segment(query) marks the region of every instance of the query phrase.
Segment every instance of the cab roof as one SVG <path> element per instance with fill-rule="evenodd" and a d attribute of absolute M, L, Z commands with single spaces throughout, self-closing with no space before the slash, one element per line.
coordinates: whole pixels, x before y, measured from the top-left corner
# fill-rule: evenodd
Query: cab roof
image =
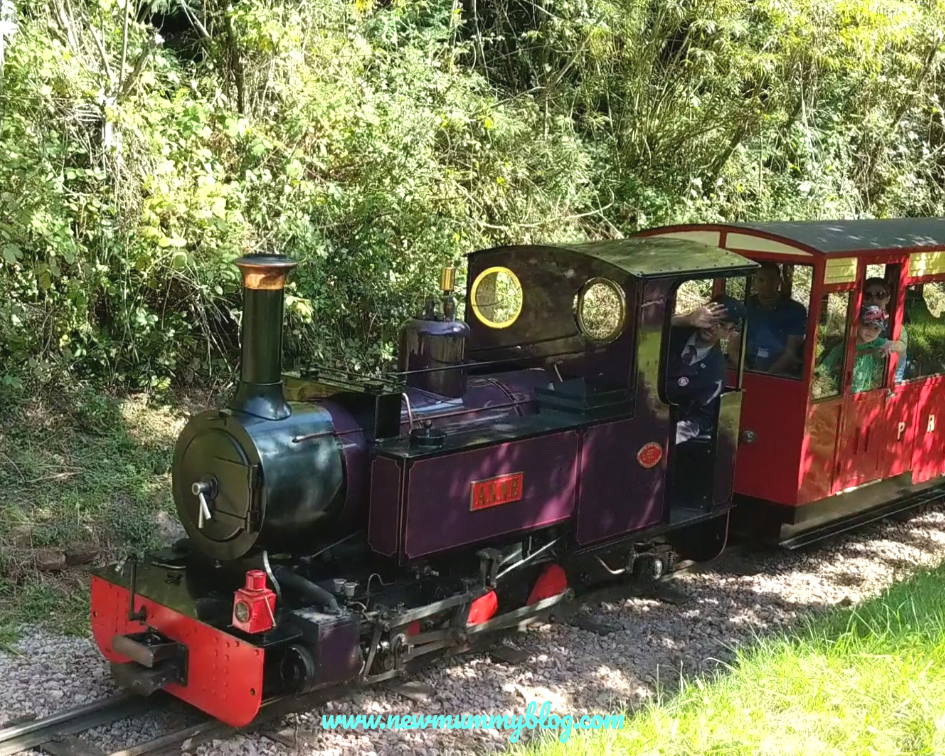
<path fill-rule="evenodd" d="M 687 239 L 634 237 L 624 239 L 558 244 L 518 245 L 482 250 L 493 253 L 501 251 L 565 252 L 581 257 L 600 261 L 616 268 L 637 279 L 651 279 L 686 275 L 715 274 L 722 273 L 727 275 L 750 271 L 758 268 L 759 264 L 734 252 Z"/>

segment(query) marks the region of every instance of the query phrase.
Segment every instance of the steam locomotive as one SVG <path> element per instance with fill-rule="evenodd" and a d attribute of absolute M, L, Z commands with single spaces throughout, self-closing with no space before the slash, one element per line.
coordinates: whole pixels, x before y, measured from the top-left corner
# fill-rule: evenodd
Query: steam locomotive
<path fill-rule="evenodd" d="M 319 366 L 283 376 L 281 356 L 285 280 L 297 264 L 281 255 L 239 258 L 244 295 L 239 386 L 228 406 L 193 416 L 178 438 L 173 464 L 173 495 L 187 537 L 159 551 L 96 571 L 91 581 L 91 623 L 95 640 L 121 686 L 147 695 L 161 688 L 233 727 L 247 725 L 266 700 L 335 686 L 368 685 L 402 675 L 433 654 L 458 652 L 562 611 L 583 591 L 610 581 L 660 581 L 682 564 L 710 560 L 724 549 L 729 535 L 744 390 L 741 383 L 744 352 L 715 404 L 713 433 L 676 446 L 677 407 L 666 398 L 666 355 L 679 289 L 686 281 L 744 279 L 760 266 L 748 256 L 688 238 L 686 233 L 576 244 L 504 246 L 469 254 L 465 316 L 458 320 L 453 270 L 443 272 L 440 297 L 402 328 L 397 370 L 371 379 Z M 756 424 L 747 443 L 768 437 Z"/>
<path fill-rule="evenodd" d="M 615 578 L 658 579 L 680 561 L 709 559 L 724 547 L 737 439 L 739 391 L 721 395 L 716 435 L 675 479 L 696 477 L 709 486 L 674 485 L 674 409 L 660 397 L 660 361 L 674 290 L 686 277 L 744 275 L 758 265 L 737 254 L 684 240 L 628 240 L 567 246 L 510 246 L 470 254 L 466 319 L 457 320 L 453 270 L 443 274 L 441 299 L 402 328 L 398 371 L 372 379 L 319 367 L 283 377 L 281 363 L 284 284 L 296 263 L 281 256 L 248 256 L 238 260 L 244 290 L 240 382 L 228 406 L 194 415 L 178 438 L 173 461 L 173 495 L 187 538 L 158 552 L 96 571 L 91 581 L 91 621 L 94 637 L 120 686 L 146 694 L 161 688 L 234 727 L 248 724 L 266 699 L 342 684 L 369 685 L 399 675 L 429 654 L 459 651 L 495 634 L 546 618 L 585 587 Z"/>

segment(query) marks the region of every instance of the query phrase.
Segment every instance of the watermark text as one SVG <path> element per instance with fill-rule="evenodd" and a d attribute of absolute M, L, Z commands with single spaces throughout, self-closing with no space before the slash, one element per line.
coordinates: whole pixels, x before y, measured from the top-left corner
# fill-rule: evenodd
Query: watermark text
<path fill-rule="evenodd" d="M 328 730 L 344 729 L 387 730 L 467 729 L 491 729 L 511 731 L 509 742 L 517 742 L 523 729 L 560 730 L 559 742 L 567 742 L 573 731 L 608 729 L 623 729 L 625 715 L 554 715 L 550 713 L 551 703 L 546 700 L 541 706 L 533 701 L 528 703 L 525 714 L 519 715 L 498 715 L 476 714 L 450 715 L 421 715 L 417 714 L 372 716 L 366 715 L 322 715 L 322 727 Z"/>

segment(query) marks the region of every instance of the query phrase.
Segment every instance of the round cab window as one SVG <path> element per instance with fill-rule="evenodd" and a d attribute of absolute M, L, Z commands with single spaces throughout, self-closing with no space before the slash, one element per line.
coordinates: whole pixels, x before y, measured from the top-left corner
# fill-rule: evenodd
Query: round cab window
<path fill-rule="evenodd" d="M 585 284 L 578 297 L 577 306 L 577 316 L 579 328 L 590 339 L 600 342 L 605 342 L 615 339 L 623 330 L 626 314 L 625 298 L 622 289 L 613 282 L 606 279 L 592 279 Z"/>
<path fill-rule="evenodd" d="M 472 285 L 470 300 L 475 315 L 482 323 L 491 328 L 505 328 L 511 326 L 517 319 L 522 309 L 523 293 L 519 279 L 512 271 L 504 267 L 493 267 L 485 270 L 477 276 Z"/>

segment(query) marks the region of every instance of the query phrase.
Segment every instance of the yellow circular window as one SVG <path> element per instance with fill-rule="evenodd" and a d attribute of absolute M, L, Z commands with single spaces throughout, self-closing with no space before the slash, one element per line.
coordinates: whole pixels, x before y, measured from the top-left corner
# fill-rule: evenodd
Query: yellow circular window
<path fill-rule="evenodd" d="M 477 318 L 486 326 L 497 329 L 511 326 L 520 315 L 523 302 L 523 291 L 518 277 L 506 267 L 499 266 L 488 268 L 480 273 L 473 282 L 470 295 L 470 303 Z"/>
<path fill-rule="evenodd" d="M 611 280 L 600 278 L 596 278 L 588 281 L 582 288 L 577 298 L 576 312 L 579 329 L 591 340 L 599 342 L 608 342 L 618 337 L 624 328 L 626 317 L 626 303 L 623 289 Z"/>

